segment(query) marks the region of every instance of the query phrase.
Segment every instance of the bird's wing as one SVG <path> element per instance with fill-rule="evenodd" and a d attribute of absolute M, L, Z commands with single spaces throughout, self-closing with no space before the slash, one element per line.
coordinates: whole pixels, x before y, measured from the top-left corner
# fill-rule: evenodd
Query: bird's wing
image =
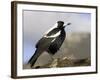
<path fill-rule="evenodd" d="M 46 34 L 37 42 L 36 47 L 36 48 L 41 47 L 47 47 L 48 48 L 50 44 L 51 43 L 55 40 L 57 36 L 59 36 L 61 31 L 57 28 L 56 28 L 52 30 L 47 34 Z"/>
<path fill-rule="evenodd" d="M 37 48 L 34 54 L 30 59 L 28 62 L 29 64 L 30 62 L 31 67 L 34 65 L 39 56 L 40 56 L 42 52 L 46 51 L 52 42 L 52 40 L 55 38 L 46 38 L 44 37 L 40 39 L 36 45 L 36 49 Z"/>
<path fill-rule="evenodd" d="M 37 42 L 36 47 L 37 48 L 43 48 L 45 50 L 44 48 L 48 48 L 50 44 L 54 39 L 55 38 L 49 38 L 43 37 Z"/>

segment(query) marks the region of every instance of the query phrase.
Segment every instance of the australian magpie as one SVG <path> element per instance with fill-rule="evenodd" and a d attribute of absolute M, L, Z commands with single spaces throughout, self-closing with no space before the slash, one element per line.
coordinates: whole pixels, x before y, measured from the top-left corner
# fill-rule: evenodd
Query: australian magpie
<path fill-rule="evenodd" d="M 57 26 L 47 32 L 37 43 L 35 47 L 36 47 L 36 50 L 33 56 L 29 59 L 28 63 L 29 63 L 31 67 L 34 66 L 35 63 L 38 58 L 41 54 L 42 53 L 45 51 L 52 55 L 54 55 L 60 48 L 65 39 L 66 35 L 66 33 L 64 29 L 67 25 L 71 25 L 70 24 L 69 22 L 68 24 L 64 26 L 64 22 L 62 21 L 58 21 L 57 24 Z"/>

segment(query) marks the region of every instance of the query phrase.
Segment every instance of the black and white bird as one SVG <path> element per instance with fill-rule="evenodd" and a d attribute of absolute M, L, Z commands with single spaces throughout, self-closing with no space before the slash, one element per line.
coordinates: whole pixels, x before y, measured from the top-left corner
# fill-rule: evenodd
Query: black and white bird
<path fill-rule="evenodd" d="M 36 47 L 36 50 L 34 54 L 30 59 L 28 62 L 32 68 L 32 65 L 33 67 L 35 63 L 39 56 L 45 51 L 52 55 L 54 55 L 60 48 L 65 39 L 66 35 L 66 34 L 65 30 L 64 30 L 66 26 L 70 25 L 72 23 L 69 23 L 66 25 L 65 26 L 63 21 L 58 21 L 56 27 L 55 27 L 52 29 L 51 29 L 45 33 L 45 34 L 37 43 L 35 47 Z"/>

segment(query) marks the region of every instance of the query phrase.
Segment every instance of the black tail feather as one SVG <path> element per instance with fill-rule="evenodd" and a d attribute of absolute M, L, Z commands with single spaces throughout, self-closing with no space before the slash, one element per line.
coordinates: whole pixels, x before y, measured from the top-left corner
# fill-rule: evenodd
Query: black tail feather
<path fill-rule="evenodd" d="M 30 59 L 28 62 L 29 65 L 30 63 L 31 67 L 34 66 L 34 65 L 36 61 L 40 55 L 41 54 L 40 50 L 36 50 L 34 54 Z"/>

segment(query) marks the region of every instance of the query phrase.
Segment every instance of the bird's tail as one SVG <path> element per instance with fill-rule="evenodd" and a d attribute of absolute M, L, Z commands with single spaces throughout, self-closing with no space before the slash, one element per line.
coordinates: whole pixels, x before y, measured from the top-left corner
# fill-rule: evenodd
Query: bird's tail
<path fill-rule="evenodd" d="M 41 52 L 41 51 L 37 49 L 34 54 L 30 59 L 28 62 L 29 65 L 30 63 L 31 67 L 34 66 L 35 63 L 39 56 L 40 56 Z"/>

